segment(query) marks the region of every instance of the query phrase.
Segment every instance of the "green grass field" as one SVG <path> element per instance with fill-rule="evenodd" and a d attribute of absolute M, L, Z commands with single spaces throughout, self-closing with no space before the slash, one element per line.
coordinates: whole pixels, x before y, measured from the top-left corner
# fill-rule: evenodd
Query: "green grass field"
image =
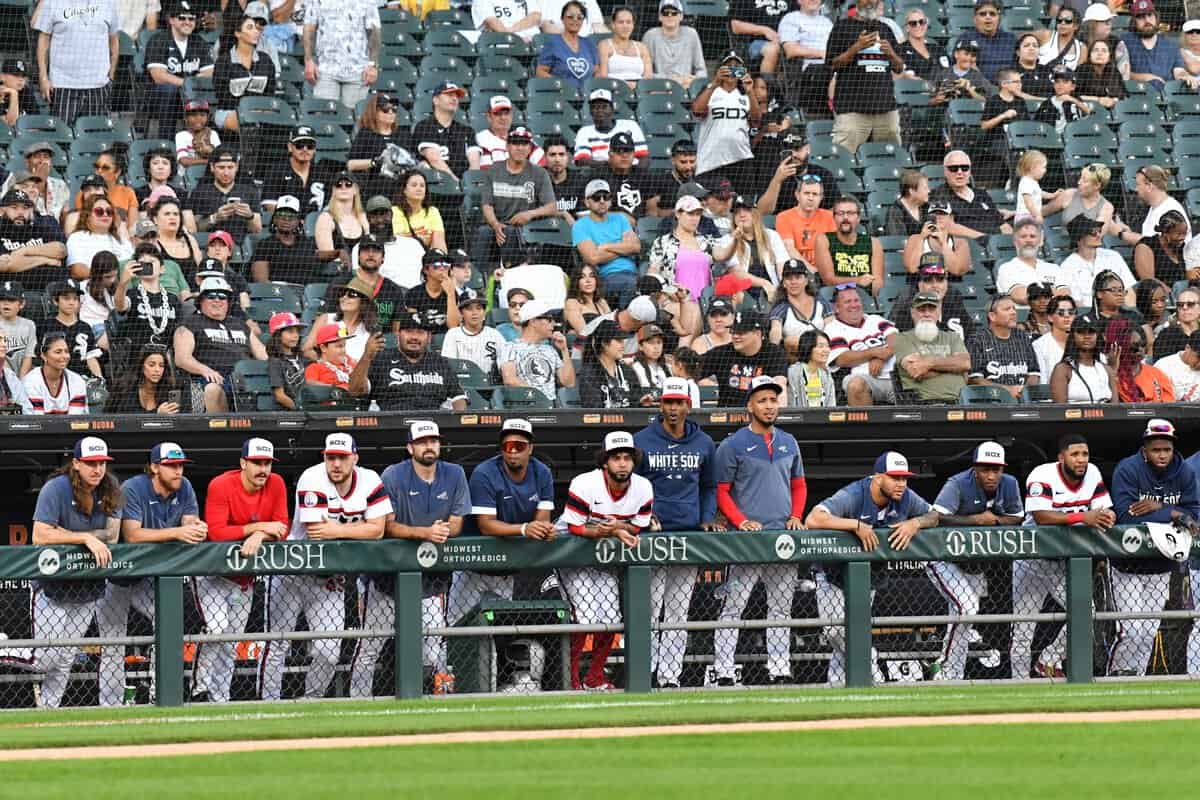
<path fill-rule="evenodd" d="M 798 791 L 837 792 L 837 800 L 860 797 L 895 799 L 949 797 L 989 798 L 1146 797 L 1193 788 L 1184 770 L 1164 768 L 1169 754 L 1195 737 L 1195 721 L 1017 725 L 655 736 L 651 737 L 323 750 L 114 760 L 12 762 L 0 764 L 0 797 L 215 797 L 278 798 L 489 797 L 610 797 L 620 796 L 710 798 L 733 789 L 742 797 L 794 797 Z M 390 701 L 260 704 L 4 713 L 0 715 L 0 748 L 44 747 L 500 730 L 625 726 L 1001 712 L 1047 712 L 1200 707 L 1200 684 L 1170 682 L 1070 685 L 884 687 L 868 690 L 715 691 L 641 695 L 573 695 L 429 699 L 404 703 Z"/>

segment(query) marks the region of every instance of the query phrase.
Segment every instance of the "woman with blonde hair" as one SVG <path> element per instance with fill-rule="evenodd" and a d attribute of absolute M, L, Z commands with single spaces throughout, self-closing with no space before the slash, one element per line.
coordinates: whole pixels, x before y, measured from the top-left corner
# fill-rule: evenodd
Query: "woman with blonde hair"
<path fill-rule="evenodd" d="M 1116 234 L 1124 225 L 1114 222 L 1114 209 L 1112 203 L 1105 198 L 1102 193 L 1111 179 L 1111 170 L 1103 163 L 1092 163 L 1082 169 L 1076 187 L 1063 189 L 1057 198 L 1042 207 L 1043 216 L 1049 216 L 1061 210 L 1063 215 L 1062 222 L 1064 226 L 1077 217 L 1082 215 L 1090 219 L 1097 220 L 1105 224 L 1105 234 Z"/>
<path fill-rule="evenodd" d="M 753 294 L 763 296 L 770 294 L 780 282 L 782 264 L 788 260 L 789 255 L 781 236 L 775 231 L 763 225 L 761 214 L 751 203 L 739 195 L 733 202 L 731 211 L 733 223 L 731 233 L 722 238 L 717 245 L 718 252 L 732 246 L 732 252 L 724 258 L 730 271 L 744 273 L 751 282 Z"/>
<path fill-rule="evenodd" d="M 319 261 L 329 261 L 340 258 L 347 269 L 353 269 L 350 259 L 350 254 L 354 247 L 369 230 L 369 226 L 357 181 L 348 171 L 342 171 L 333 180 L 328 203 L 317 219 L 315 229 L 316 256 Z"/>

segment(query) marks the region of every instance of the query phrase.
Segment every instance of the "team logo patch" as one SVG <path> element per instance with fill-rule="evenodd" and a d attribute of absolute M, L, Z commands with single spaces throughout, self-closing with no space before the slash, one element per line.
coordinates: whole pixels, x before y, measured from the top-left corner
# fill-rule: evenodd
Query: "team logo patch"
<path fill-rule="evenodd" d="M 306 492 L 303 501 L 305 506 L 310 508 L 315 507 L 318 503 L 318 498 L 315 492 Z"/>
<path fill-rule="evenodd" d="M 48 576 L 56 574 L 59 570 L 61 563 L 59 554 L 54 549 L 44 549 L 39 553 L 37 564 L 40 574 Z"/>
<path fill-rule="evenodd" d="M 781 534 L 775 540 L 774 544 L 776 556 L 781 560 L 789 560 L 796 554 L 796 546 L 793 537 L 787 534 Z"/>
<path fill-rule="evenodd" d="M 1144 537 L 1140 530 L 1136 528 L 1127 528 L 1124 533 L 1121 540 L 1122 548 L 1128 553 L 1133 554 L 1140 550 L 1144 541 Z"/>
<path fill-rule="evenodd" d="M 1029 495 L 1032 497 L 1038 497 L 1042 496 L 1043 492 L 1043 487 L 1039 484 L 1033 484 L 1029 489 Z"/>
<path fill-rule="evenodd" d="M 428 569 L 434 566 L 439 560 L 439 555 L 437 546 L 431 542 L 423 542 L 418 548 L 416 556 L 419 565 L 424 569 Z"/>

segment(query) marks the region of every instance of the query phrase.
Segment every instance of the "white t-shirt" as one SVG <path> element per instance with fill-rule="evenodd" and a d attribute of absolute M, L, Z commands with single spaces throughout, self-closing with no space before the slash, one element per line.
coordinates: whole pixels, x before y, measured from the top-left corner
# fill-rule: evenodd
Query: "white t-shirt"
<path fill-rule="evenodd" d="M 707 114 L 702 118 L 698 136 L 696 174 L 700 175 L 728 164 L 754 158 L 749 141 L 749 97 L 738 89 L 729 92 L 718 86 L 710 95 Z"/>
<path fill-rule="evenodd" d="M 1014 223 L 1024 217 L 1041 216 L 1042 202 L 1042 190 L 1038 181 L 1029 176 L 1024 176 L 1019 179 L 1015 210 Z"/>
<path fill-rule="evenodd" d="M 64 371 L 58 394 L 54 395 L 49 391 L 43 373 L 43 369 L 39 367 L 32 370 L 23 377 L 22 383 L 35 415 L 85 415 L 89 413 L 86 384 L 81 376 L 69 369 Z"/>
<path fill-rule="evenodd" d="M 84 281 L 80 287 L 82 292 L 81 305 L 79 312 L 79 318 L 86 323 L 93 326 L 103 324 L 108 318 L 114 307 L 113 296 L 109 292 L 104 293 L 105 302 L 99 302 L 92 297 L 89 291 L 90 281 Z"/>
<path fill-rule="evenodd" d="M 1143 222 L 1140 233 L 1144 236 L 1154 236 L 1157 232 L 1155 228 L 1162 216 L 1169 211 L 1174 210 L 1180 214 L 1187 223 L 1187 237 L 1189 241 L 1193 237 L 1189 215 L 1178 201 L 1172 197 L 1169 197 L 1157 206 L 1151 208 Z"/>
<path fill-rule="evenodd" d="M 197 154 L 194 145 L 195 137 L 191 131 L 185 129 L 178 132 L 175 137 L 176 156 L 177 160 L 183 158 L 195 158 Z M 213 128 L 207 128 L 210 143 L 213 148 L 218 147 L 221 143 L 219 135 Z"/>
<path fill-rule="evenodd" d="M 1014 287 L 1019 286 L 1023 287 L 1033 283 L 1050 283 L 1056 287 L 1065 285 L 1062 281 L 1062 276 L 1059 266 L 1050 262 L 1038 260 L 1035 267 L 1031 267 L 1024 261 L 1018 258 L 1013 258 L 998 267 L 996 271 L 996 284 L 997 292 L 1003 294 L 1010 293 Z"/>
<path fill-rule="evenodd" d="M 379 274 L 406 289 L 423 282 L 421 270 L 425 249 L 417 239 L 410 237 L 398 237 L 384 244 L 385 258 Z M 353 263 L 357 263 L 357 244 L 351 256 Z"/>
<path fill-rule="evenodd" d="M 118 239 L 111 235 L 101 235 L 92 233 L 88 231 L 76 231 L 69 236 L 67 242 L 67 266 L 78 263 L 83 264 L 90 268 L 94 256 L 101 251 L 112 252 L 120 263 L 132 258 L 133 250 L 131 245 Z"/>
<path fill-rule="evenodd" d="M 1092 288 L 1095 277 L 1104 270 L 1110 270 L 1118 275 L 1127 289 L 1137 281 L 1119 253 L 1105 248 L 1097 248 L 1094 262 L 1088 262 L 1076 252 L 1071 253 L 1060 265 L 1060 282 L 1067 286 L 1072 297 L 1080 308 L 1093 306 Z"/>
<path fill-rule="evenodd" d="M 487 169 L 494 164 L 503 163 L 507 158 L 507 142 L 489 129 L 484 129 L 476 133 L 476 141 L 481 149 L 480 162 L 480 169 Z M 530 161 L 539 166 L 545 166 L 545 154 L 542 148 L 535 144 L 530 156 Z"/>
<path fill-rule="evenodd" d="M 810 14 L 797 10 L 788 13 L 781 18 L 778 27 L 779 38 L 781 43 L 795 42 L 806 48 L 813 49 L 824 49 L 833 26 L 833 21 L 819 12 Z M 802 61 L 804 67 L 825 62 L 823 58 L 806 58 Z"/>
<path fill-rule="evenodd" d="M 1184 363 L 1180 353 L 1176 353 L 1156 361 L 1153 365 L 1163 372 L 1171 381 L 1174 388 L 1176 402 L 1197 402 L 1200 398 L 1200 370 L 1195 370 Z"/>
<path fill-rule="evenodd" d="M 831 370 L 839 370 L 841 374 L 847 374 L 835 363 L 841 354 L 848 351 L 860 351 L 882 346 L 887 342 L 888 338 L 898 333 L 896 327 L 888 320 L 878 315 L 866 314 L 860 327 L 853 327 L 841 321 L 835 316 L 826 320 L 823 331 L 829 336 L 831 343 L 829 362 Z M 865 361 L 849 369 L 849 374 L 866 376 L 870 374 L 870 361 Z M 887 379 L 891 374 L 895 361 L 894 356 L 889 358 L 877 377 Z"/>
<path fill-rule="evenodd" d="M 1111 508 L 1112 501 L 1099 470 L 1095 464 L 1089 464 L 1081 481 L 1075 486 L 1070 485 L 1063 476 L 1058 461 L 1037 466 L 1029 474 L 1026 481 L 1025 525 L 1034 525 L 1033 511 L 1054 511 L 1069 513 Z"/>
<path fill-rule="evenodd" d="M 1038 360 L 1040 375 L 1045 383 L 1049 384 L 1049 378 L 1053 369 L 1061 360 L 1065 350 L 1050 333 L 1046 333 L 1034 340 L 1032 345 Z"/>
<path fill-rule="evenodd" d="M 483 31 L 485 19 L 493 17 L 507 26 L 511 26 L 533 13 L 542 11 L 540 3 L 536 0 L 473 0 L 471 7 L 473 24 L 476 30 Z M 526 41 L 532 40 L 534 36 L 541 32 L 538 26 L 531 27 L 517 31 L 517 35 Z"/>
<path fill-rule="evenodd" d="M 476 364 L 486 375 L 490 373 L 505 345 L 505 339 L 495 328 L 484 325 L 478 333 L 472 335 L 461 325 L 447 331 L 443 340 L 441 355 L 446 358 L 465 360 Z"/>
<path fill-rule="evenodd" d="M 649 151 L 644 133 L 637 123 L 628 119 L 616 119 L 613 128 L 606 132 L 599 132 L 594 125 L 585 125 L 580 128 L 576 136 L 574 152 L 574 161 L 578 163 L 590 158 L 592 163 L 607 163 L 609 142 L 618 133 L 624 132 L 630 134 L 634 142 L 635 152 L 634 165 L 638 164 L 641 159 L 648 157 Z"/>
<path fill-rule="evenodd" d="M 292 526 L 288 536 L 292 540 L 303 540 L 308 538 L 306 524 L 328 520 L 343 524 L 373 519 L 392 513 L 393 507 L 387 491 L 377 472 L 363 467 L 355 467 L 349 493 L 343 498 L 329 478 L 324 463 L 307 468 L 297 481 L 295 507 Z"/>

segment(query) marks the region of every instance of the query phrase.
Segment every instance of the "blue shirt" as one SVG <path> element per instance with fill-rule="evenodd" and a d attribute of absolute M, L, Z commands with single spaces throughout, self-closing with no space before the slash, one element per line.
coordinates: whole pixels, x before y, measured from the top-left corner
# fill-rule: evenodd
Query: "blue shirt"
<path fill-rule="evenodd" d="M 582 241 L 589 240 L 598 246 L 604 244 L 619 242 L 626 231 L 632 231 L 632 227 L 625 215 L 618 213 L 608 213 L 603 221 L 595 221 L 590 213 L 575 222 L 572 227 L 572 242 L 577 248 Z M 635 262 L 627 256 L 620 256 L 598 266 L 600 278 L 621 272 L 636 273 L 637 269 Z"/>
<path fill-rule="evenodd" d="M 538 66 L 549 65 L 551 76 L 563 79 L 577 91 L 582 92 L 585 81 L 592 77 L 599 60 L 598 49 L 591 37 L 583 37 L 579 38 L 580 48 L 578 52 L 571 50 L 561 35 L 547 35 L 545 39 L 538 57 Z"/>
<path fill-rule="evenodd" d="M 700 524 L 711 522 L 716 514 L 715 443 L 694 421 L 686 421 L 682 437 L 676 439 L 667 432 L 658 418 L 634 435 L 634 444 L 644 453 L 636 471 L 650 481 L 654 491 L 654 511 L 663 530 L 672 531 L 696 530 Z"/>
<path fill-rule="evenodd" d="M 998 516 L 1010 516 L 1021 517 L 1025 514 L 1019 486 L 1015 477 L 1007 474 L 1002 475 L 1000 483 L 994 496 L 987 496 L 975 477 L 974 468 L 970 468 L 950 477 L 937 496 L 933 506 L 940 514 L 955 516 L 971 516 L 989 510 Z"/>
<path fill-rule="evenodd" d="M 1017 42 L 1015 33 L 998 29 L 994 36 L 988 37 L 976 31 L 967 33 L 978 43 L 980 49 L 977 61 L 977 67 L 989 81 L 995 82 L 996 73 L 999 69 L 1012 66 Z"/>
<path fill-rule="evenodd" d="M 98 496 L 94 495 L 93 510 L 91 514 L 86 514 L 75 504 L 69 476 L 59 475 L 46 482 L 39 493 L 33 517 L 34 522 L 39 522 L 74 532 L 91 532 L 105 529 L 110 518 L 100 509 Z M 82 603 L 98 599 L 104 592 L 105 581 L 101 579 L 80 581 L 38 581 L 36 585 L 50 598 L 59 602 Z M 113 517 L 120 520 L 122 511 L 118 510 Z"/>
<path fill-rule="evenodd" d="M 1149 522 L 1170 523 L 1173 510 L 1178 510 L 1200 520 L 1200 489 L 1197 485 L 1197 475 L 1178 452 L 1163 471 L 1156 471 L 1147 463 L 1140 450 L 1119 462 L 1113 472 L 1112 485 L 1113 509 L 1117 516 L 1117 524 L 1136 524 Z M 1144 573 L 1161 573 L 1175 570 L 1174 562 L 1162 559 L 1113 559 L 1111 564 L 1123 572 Z M 1162 504 L 1162 509 L 1135 517 L 1129 510 L 1132 505 L 1141 499 L 1152 499 Z M 1198 567 L 1197 559 L 1192 557 L 1193 568 Z"/>
<path fill-rule="evenodd" d="M 538 511 L 553 511 L 554 505 L 553 477 L 548 467 L 538 459 L 530 459 L 523 481 L 516 483 L 504 465 L 502 455 L 497 455 L 477 465 L 469 478 L 470 514 L 493 516 L 500 522 L 518 524 L 535 521 Z M 477 522 L 471 519 L 472 533 L 479 533 Z"/>
<path fill-rule="evenodd" d="M 1142 39 L 1132 32 L 1127 32 L 1121 35 L 1126 45 L 1129 56 L 1131 73 L 1148 73 L 1156 76 L 1156 80 L 1169 81 L 1174 78 L 1173 71 L 1175 67 L 1185 68 L 1178 44 L 1160 32 L 1153 49 L 1147 50 L 1142 43 Z"/>
<path fill-rule="evenodd" d="M 870 525 L 874 528 L 885 527 L 926 514 L 931 508 L 924 498 L 907 488 L 899 501 L 889 501 L 882 508 L 877 506 L 871 495 L 871 477 L 866 477 L 844 487 L 832 496 L 818 504 L 834 516 L 846 519 L 857 519 Z"/>
<path fill-rule="evenodd" d="M 715 467 L 717 484 L 730 484 L 731 497 L 741 512 L 748 518 L 760 522 L 766 530 L 782 530 L 792 513 L 791 479 L 804 477 L 803 463 L 798 444 L 790 433 L 775 427 L 769 451 L 763 436 L 743 427 L 726 438 L 717 449 Z"/>
<path fill-rule="evenodd" d="M 471 503 L 465 472 L 460 465 L 440 461 L 436 462 L 434 481 L 427 482 L 415 474 L 411 459 L 390 466 L 381 474 L 381 479 L 390 497 L 394 510 L 396 522 L 413 527 L 426 527 L 437 521 L 447 521 L 451 515 L 465 517 L 471 513 Z"/>
<path fill-rule="evenodd" d="M 181 526 L 184 515 L 199 516 L 198 502 L 190 481 L 185 477 L 178 491 L 165 497 L 161 496 L 156 493 L 150 476 L 143 474 L 129 479 L 122 484 L 121 489 L 125 499 L 125 504 L 122 510 L 122 518 L 140 522 L 143 528 L 157 530 Z"/>

